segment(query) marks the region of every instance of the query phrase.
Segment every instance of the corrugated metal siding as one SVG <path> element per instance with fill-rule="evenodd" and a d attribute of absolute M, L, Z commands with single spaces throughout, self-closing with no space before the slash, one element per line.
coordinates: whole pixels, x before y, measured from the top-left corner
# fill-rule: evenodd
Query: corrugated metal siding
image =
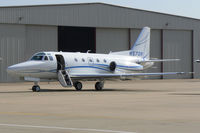
<path fill-rule="evenodd" d="M 150 45 L 150 58 L 156 58 L 161 59 L 161 30 L 151 30 Z M 131 44 L 133 45 L 137 38 L 138 38 L 139 34 L 141 31 L 141 29 L 131 29 Z M 155 63 L 153 67 L 150 69 L 145 70 L 144 72 L 161 72 L 161 63 Z M 157 76 L 153 77 L 147 77 L 149 80 L 149 78 L 152 79 L 159 79 L 162 77 L 160 76 Z"/>
<path fill-rule="evenodd" d="M 109 53 L 111 51 L 120 51 L 129 49 L 129 44 L 128 37 L 129 39 L 128 29 L 115 29 L 97 28 L 96 31 L 96 52 L 99 53 Z"/>
<path fill-rule="evenodd" d="M 18 79 L 14 78 L 7 74 L 6 70 L 8 66 L 24 61 L 30 58 L 30 56 L 36 52 L 43 51 L 51 51 L 49 50 L 57 51 L 57 27 L 45 26 L 32 26 L 18 25 L 0 24 L 0 55 L 3 59 L 0 63 L 0 82 L 3 82 L 18 81 Z"/>
<path fill-rule="evenodd" d="M 130 47 L 132 47 L 135 42 L 137 39 L 141 31 L 141 29 L 131 29 L 130 35 L 131 45 Z"/>
<path fill-rule="evenodd" d="M 25 59 L 29 59 L 34 53 L 41 51 L 57 51 L 57 46 L 58 48 L 57 41 L 57 27 L 51 26 L 26 26 L 26 38 L 25 55 Z"/>
<path fill-rule="evenodd" d="M 180 61 L 176 62 L 166 62 L 162 64 L 164 64 L 163 67 L 164 72 L 171 72 L 175 71 L 180 72 L 191 72 L 192 70 L 192 48 L 192 31 L 184 31 L 168 30 L 164 30 L 163 33 L 163 57 L 166 58 L 176 58 L 181 59 Z M 185 75 L 173 76 L 169 75 L 171 76 L 164 76 L 164 78 L 191 78 L 191 75 Z"/>
<path fill-rule="evenodd" d="M 151 30 L 151 34 L 150 49 L 150 57 L 153 58 L 161 59 L 161 37 L 162 39 L 161 34 L 161 30 Z M 161 72 L 161 64 L 162 63 L 158 62 L 156 63 L 155 63 L 153 67 L 150 69 L 144 71 L 146 72 Z M 153 77 L 149 77 L 152 79 L 159 79 L 162 77 L 160 76 L 157 76 Z"/>
<path fill-rule="evenodd" d="M 114 6 L 103 4 L 79 4 L 81 5 L 75 4 L 77 5 L 68 5 L 50 6 L 22 7 L 4 8 L 0 8 L 0 23 L 5 23 L 28 24 L 51 25 L 79 26 L 98 27 L 128 28 L 141 28 L 147 25 L 155 29 L 167 28 L 168 29 L 185 29 L 198 28 L 200 25 L 198 20 L 162 14 L 133 9 Z"/>
<path fill-rule="evenodd" d="M 17 81 L 17 78 L 10 77 L 7 73 L 6 70 L 9 65 L 16 64 L 16 63 L 24 61 L 24 56 L 25 38 L 25 26 L 21 25 L 12 25 L 0 24 L 0 57 L 4 58 L 3 59 L 0 63 L 0 82 L 6 82 L 13 81 Z"/>
<path fill-rule="evenodd" d="M 199 59 L 200 59 L 200 51 L 199 53 L 200 49 L 200 44 L 199 46 L 200 42 L 200 38 L 199 40 L 200 36 L 200 29 L 195 29 L 193 32 L 193 58 L 194 60 Z M 193 69 L 195 73 L 194 74 L 194 78 L 200 78 L 200 63 L 193 63 Z"/>

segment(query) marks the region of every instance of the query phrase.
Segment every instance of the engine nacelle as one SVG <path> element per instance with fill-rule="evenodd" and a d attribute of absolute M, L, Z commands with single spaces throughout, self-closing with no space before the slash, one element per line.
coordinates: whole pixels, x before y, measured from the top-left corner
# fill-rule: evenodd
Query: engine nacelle
<path fill-rule="evenodd" d="M 118 65 L 115 61 L 111 61 L 113 62 L 110 62 L 109 66 L 109 70 L 112 72 L 113 72 L 117 69 L 116 68 L 125 72 L 125 71 L 129 72 L 127 71 L 140 71 L 144 69 L 145 68 L 141 65 L 136 63 L 130 62 L 120 62 Z"/>
<path fill-rule="evenodd" d="M 121 63 L 117 65 L 117 68 L 120 69 L 127 71 L 140 71 L 144 69 L 145 68 L 141 65 L 137 63 L 129 62 L 119 62 Z"/>
<path fill-rule="evenodd" d="M 144 64 L 144 69 L 146 69 L 152 67 L 154 64 L 154 62 L 147 62 L 145 63 Z"/>
<path fill-rule="evenodd" d="M 114 72 L 116 68 L 117 65 L 116 62 L 112 61 L 109 66 L 110 71 Z"/>

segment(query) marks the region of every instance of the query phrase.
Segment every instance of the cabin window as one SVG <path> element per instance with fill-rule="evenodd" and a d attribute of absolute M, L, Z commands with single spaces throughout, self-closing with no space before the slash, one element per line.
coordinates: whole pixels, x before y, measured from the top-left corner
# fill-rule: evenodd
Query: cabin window
<path fill-rule="evenodd" d="M 100 62 L 99 59 L 96 59 L 97 62 Z"/>
<path fill-rule="evenodd" d="M 105 64 L 107 62 L 105 58 L 104 60 Z"/>
<path fill-rule="evenodd" d="M 73 59 L 77 62 L 78 62 L 78 59 L 77 58 Z"/>
<path fill-rule="evenodd" d="M 85 60 L 86 59 L 82 58 L 82 62 L 85 62 Z"/>
<path fill-rule="evenodd" d="M 47 61 L 48 59 L 47 55 L 46 57 L 45 55 L 44 60 Z"/>
<path fill-rule="evenodd" d="M 53 61 L 53 57 L 51 56 L 49 56 L 50 61 Z"/>
<path fill-rule="evenodd" d="M 89 59 L 89 62 L 93 62 L 92 59 Z"/>

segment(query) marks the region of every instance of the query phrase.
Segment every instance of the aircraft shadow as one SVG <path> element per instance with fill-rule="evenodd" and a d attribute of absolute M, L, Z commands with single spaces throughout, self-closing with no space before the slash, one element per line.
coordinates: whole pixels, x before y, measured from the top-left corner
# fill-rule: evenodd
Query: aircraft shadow
<path fill-rule="evenodd" d="M 0 92 L 0 94 L 4 94 L 5 92 L 5 94 L 14 93 L 30 93 L 30 91 L 6 91 L 8 92 L 4 91 L 2 92 Z"/>
<path fill-rule="evenodd" d="M 53 92 L 94 92 L 98 93 L 103 92 L 170 92 L 172 91 L 164 90 L 160 90 L 144 89 L 104 89 L 100 91 L 96 91 L 95 89 L 84 89 L 80 91 L 76 91 L 75 89 L 41 89 L 40 92 L 35 92 L 38 93 Z M 33 93 L 31 89 L 30 89 L 26 91 L 7 91 L 7 92 L 5 91 L 1 92 L 0 90 L 0 94 L 6 93 L 10 94 L 8 93 Z"/>
<path fill-rule="evenodd" d="M 200 95 L 200 93 L 171 93 L 168 95 L 187 95 L 190 96 L 188 95 L 193 96 L 198 95 L 196 96 Z"/>
<path fill-rule="evenodd" d="M 148 89 L 150 90 L 146 89 L 132 89 L 134 90 L 130 89 L 104 89 L 100 91 L 96 91 L 95 89 L 84 89 L 80 91 L 76 91 L 75 89 L 41 89 L 40 93 L 41 92 L 169 92 L 165 90 L 152 90 Z"/>

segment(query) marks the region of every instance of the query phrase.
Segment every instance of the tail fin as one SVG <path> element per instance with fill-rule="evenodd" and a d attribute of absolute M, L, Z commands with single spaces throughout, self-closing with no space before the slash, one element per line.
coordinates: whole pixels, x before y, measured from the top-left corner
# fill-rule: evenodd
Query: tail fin
<path fill-rule="evenodd" d="M 138 56 L 143 58 L 144 59 L 149 59 L 150 55 L 150 28 L 148 27 L 144 27 L 141 32 L 136 41 L 132 47 L 129 53 L 130 56 Z"/>
<path fill-rule="evenodd" d="M 141 32 L 136 41 L 130 50 L 126 51 L 112 52 L 108 53 L 110 54 L 121 55 L 137 56 L 148 60 L 150 56 L 150 28 L 148 27 L 144 27 Z"/>

